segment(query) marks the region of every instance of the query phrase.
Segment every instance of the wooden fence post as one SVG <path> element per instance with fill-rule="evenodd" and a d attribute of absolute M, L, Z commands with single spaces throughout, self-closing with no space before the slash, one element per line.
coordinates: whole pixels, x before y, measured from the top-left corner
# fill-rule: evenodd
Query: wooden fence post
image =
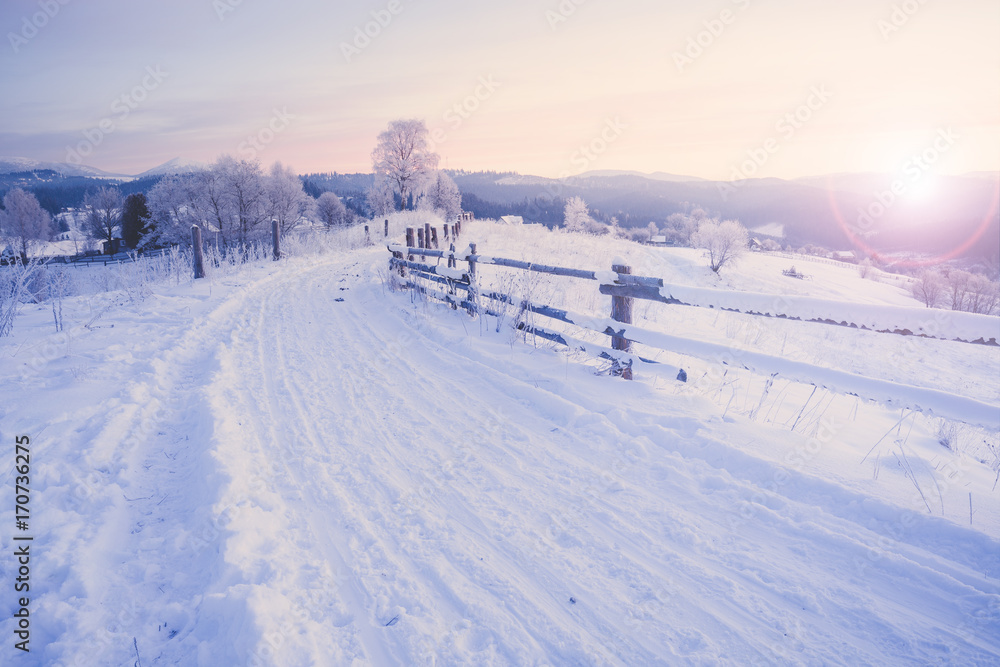
<path fill-rule="evenodd" d="M 384 238 L 388 238 L 389 227 L 389 223 L 388 219 L 385 219 L 384 224 Z"/>
<path fill-rule="evenodd" d="M 407 248 L 411 248 L 415 247 L 414 234 L 414 228 L 407 226 L 405 234 L 405 243 Z M 407 260 L 412 262 L 414 258 L 413 255 L 408 253 Z"/>
<path fill-rule="evenodd" d="M 273 261 L 278 261 L 280 258 L 280 247 L 279 224 L 277 220 L 272 220 L 273 255 Z"/>
<path fill-rule="evenodd" d="M 192 225 L 191 234 L 192 232 L 193 260 L 193 265 L 194 279 L 201 279 L 205 277 L 201 229 L 196 225 Z"/>
<path fill-rule="evenodd" d="M 366 224 L 364 227 L 365 237 L 365 243 L 369 245 L 371 244 L 371 239 L 369 229 L 369 225 Z"/>
<path fill-rule="evenodd" d="M 633 320 L 634 297 L 613 296 L 611 316 L 613 320 L 626 324 L 632 324 Z M 612 349 L 631 353 L 631 340 L 618 336 L 612 336 Z M 633 380 L 631 362 L 626 366 L 616 365 L 615 374 L 620 374 L 623 379 Z M 620 274 L 631 274 L 631 266 L 616 263 L 612 265 L 612 270 Z"/>
<path fill-rule="evenodd" d="M 469 301 L 472 306 L 472 311 L 470 314 L 474 316 L 478 313 L 478 291 L 476 269 L 476 260 L 472 257 L 476 256 L 477 244 L 472 243 L 469 245 L 470 251 L 470 257 L 468 261 L 469 265 L 469 286 L 468 297 Z"/>
<path fill-rule="evenodd" d="M 448 258 L 447 267 L 450 268 L 456 268 L 456 260 L 454 255 L 456 248 L 454 243 L 450 243 L 450 254 Z"/>
<path fill-rule="evenodd" d="M 437 227 L 433 227 L 430 229 L 431 245 L 430 243 L 432 249 L 438 249 L 439 245 L 437 231 Z"/>
<path fill-rule="evenodd" d="M 417 246 L 421 249 L 426 249 L 425 240 L 425 233 L 423 228 L 417 228 Z M 421 254 L 421 261 L 426 261 L 426 256 Z"/>
<path fill-rule="evenodd" d="M 446 222 L 443 226 L 443 235 L 445 240 L 449 240 L 449 226 Z"/>
<path fill-rule="evenodd" d="M 429 223 L 425 223 L 424 228 L 424 237 L 425 243 L 424 248 L 431 249 L 431 229 Z"/>
<path fill-rule="evenodd" d="M 407 227 L 405 231 L 405 244 L 408 249 L 414 246 L 414 229 L 411 227 Z M 412 261 L 414 258 L 412 254 L 400 252 L 397 255 L 398 259 L 403 260 Z M 407 274 L 406 267 L 400 265 L 398 269 L 400 277 L 406 277 Z"/>

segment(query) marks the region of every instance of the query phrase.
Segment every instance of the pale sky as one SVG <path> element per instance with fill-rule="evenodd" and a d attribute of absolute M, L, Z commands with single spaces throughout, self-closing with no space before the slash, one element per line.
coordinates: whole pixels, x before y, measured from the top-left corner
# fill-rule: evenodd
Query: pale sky
<path fill-rule="evenodd" d="M 931 151 L 934 172 L 955 174 L 1000 168 L 1000 4 L 994 0 L 839 0 L 718 0 L 711 2 L 572 0 L 484 2 L 449 0 L 373 0 L 365 2 L 234 0 L 4 0 L 0 6 L 0 71 L 4 93 L 0 100 L 0 155 L 81 162 L 116 173 L 137 173 L 175 157 L 209 162 L 224 153 L 286 163 L 301 173 L 317 171 L 368 172 L 376 136 L 392 118 L 422 118 L 435 133 L 442 167 L 505 170 L 552 177 L 600 169 L 657 171 L 719 179 L 747 176 L 795 177 L 852 171 L 900 172 L 912 156 Z M 950 132 L 952 143 L 934 145 L 941 132 Z M 354 42 L 365 27 L 376 36 Z"/>

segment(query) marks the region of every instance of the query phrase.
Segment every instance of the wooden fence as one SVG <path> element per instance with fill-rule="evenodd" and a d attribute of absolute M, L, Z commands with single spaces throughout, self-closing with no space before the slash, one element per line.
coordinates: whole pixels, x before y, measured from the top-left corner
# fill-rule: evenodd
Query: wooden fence
<path fill-rule="evenodd" d="M 995 346 L 1000 335 L 1000 319 L 955 312 L 891 307 L 869 307 L 801 297 L 745 293 L 670 285 L 659 278 L 633 275 L 629 266 L 616 264 L 606 271 L 592 271 L 540 264 L 478 254 L 475 242 L 456 251 L 457 230 L 453 231 L 449 250 L 436 248 L 434 229 L 406 229 L 406 244 L 390 244 L 390 270 L 399 273 L 407 287 L 474 315 L 485 314 L 501 317 L 497 304 L 576 326 L 609 337 L 611 346 L 590 343 L 521 319 L 516 326 L 521 331 L 610 360 L 613 373 L 630 380 L 636 363 L 657 364 L 632 353 L 633 343 L 740 368 L 765 376 L 777 377 L 877 401 L 898 408 L 907 408 L 993 429 L 1000 428 L 1000 407 L 935 390 L 876 379 L 769 355 L 645 329 L 632 325 L 634 299 L 653 301 L 668 305 L 705 308 L 833 326 L 846 327 L 902 336 L 913 336 Z M 481 292 L 477 275 L 481 264 L 598 282 L 599 293 L 612 297 L 610 317 L 604 318 L 575 314 L 567 310 L 539 304 L 494 291 Z M 924 320 L 921 326 L 912 325 L 914 318 Z M 469 266 L 464 270 L 457 267 L 459 261 Z"/>

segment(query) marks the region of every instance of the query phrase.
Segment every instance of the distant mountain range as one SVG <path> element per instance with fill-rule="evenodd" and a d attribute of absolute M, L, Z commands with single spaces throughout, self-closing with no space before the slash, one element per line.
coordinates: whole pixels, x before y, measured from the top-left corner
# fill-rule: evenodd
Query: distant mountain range
<path fill-rule="evenodd" d="M 207 165 L 199 162 L 178 158 L 174 158 L 158 166 L 138 174 L 132 175 L 107 172 L 94 167 L 63 162 L 49 162 L 20 157 L 0 157 L 0 175 L 15 173 L 45 171 L 50 171 L 65 177 L 77 177 L 116 180 L 130 180 L 162 175 L 191 173 L 205 169 Z"/>
<path fill-rule="evenodd" d="M 738 181 L 715 181 L 660 172 L 649 174 L 633 171 L 599 170 L 559 180 L 515 173 L 450 171 L 463 196 L 464 207 L 480 217 L 520 215 L 527 221 L 552 225 L 561 224 L 563 200 L 579 195 L 587 202 L 594 216 L 606 222 L 615 216 L 623 227 L 645 226 L 652 221 L 662 228 L 673 213 L 688 213 L 697 207 L 718 218 L 738 220 L 761 235 L 781 231 L 782 243 L 797 247 L 811 243 L 834 249 L 860 249 L 867 252 L 941 255 L 1000 262 L 1000 172 L 975 172 L 959 176 L 850 173 L 792 179 L 767 178 Z M 43 205 L 56 210 L 67 199 L 82 199 L 83 192 L 101 180 L 119 180 L 123 189 L 145 191 L 142 179 L 196 172 L 207 167 L 202 163 L 176 158 L 136 175 L 114 174 L 83 165 L 0 157 L 0 186 L 36 188 L 41 199 L 44 188 L 65 190 Z M 339 174 L 334 172 L 304 176 L 306 190 L 315 196 L 328 189 L 363 205 L 365 188 L 372 182 L 372 174 Z"/>
<path fill-rule="evenodd" d="M 672 213 L 686 213 L 697 207 L 716 217 L 738 219 L 749 229 L 784 231 L 784 243 L 797 247 L 811 243 L 834 249 L 858 249 L 868 252 L 964 257 L 994 261 L 1000 254 L 1000 172 L 978 172 L 961 176 L 909 176 L 877 173 L 843 174 L 787 180 L 775 178 L 751 179 L 732 182 L 628 172 L 590 172 L 562 180 L 483 173 L 458 172 L 453 176 L 465 199 L 493 214 L 499 203 L 506 213 L 549 224 L 561 221 L 561 211 L 552 201 L 577 196 L 584 198 L 595 216 L 607 222 L 614 215 L 624 227 L 645 226 L 651 221 L 662 227 Z"/>

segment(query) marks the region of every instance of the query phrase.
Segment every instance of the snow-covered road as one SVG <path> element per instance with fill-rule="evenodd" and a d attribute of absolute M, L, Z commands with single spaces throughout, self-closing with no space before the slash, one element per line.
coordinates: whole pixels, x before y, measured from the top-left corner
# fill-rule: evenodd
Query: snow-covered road
<path fill-rule="evenodd" d="M 1000 543 L 994 537 L 754 455 L 743 443 L 761 442 L 808 459 L 836 446 L 845 425 L 822 422 L 812 437 L 721 415 L 715 404 L 601 376 L 553 351 L 517 344 L 459 313 L 384 291 L 372 268 L 385 258 L 372 251 L 295 264 L 227 293 L 191 326 L 173 323 L 160 341 L 144 339 L 115 372 L 128 381 L 101 405 L 61 413 L 50 405 L 40 494 L 50 552 L 36 597 L 37 654 L 45 664 L 133 665 L 138 651 L 144 665 L 298 665 L 997 664 L 1000 660 Z M 26 429 L 46 411 L 25 409 L 7 430 Z"/>

